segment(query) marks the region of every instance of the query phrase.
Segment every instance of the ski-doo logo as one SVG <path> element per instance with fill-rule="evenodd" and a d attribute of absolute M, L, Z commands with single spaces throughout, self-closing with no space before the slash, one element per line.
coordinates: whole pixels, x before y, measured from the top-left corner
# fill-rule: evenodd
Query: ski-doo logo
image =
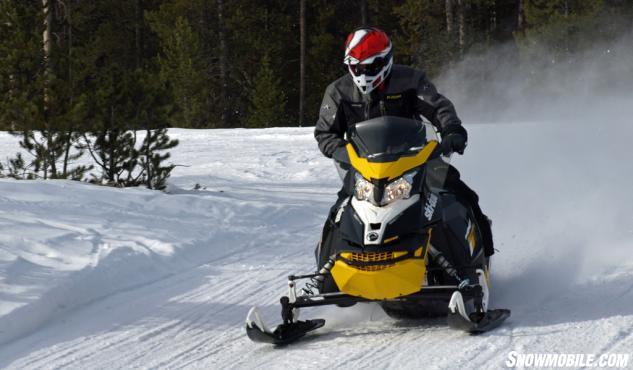
<path fill-rule="evenodd" d="M 424 214 L 426 218 L 430 221 L 432 218 L 435 211 L 435 208 L 437 204 L 438 198 L 435 194 L 431 193 L 430 193 L 427 199 L 427 202 L 424 209 Z"/>
<path fill-rule="evenodd" d="M 372 242 L 377 240 L 379 237 L 378 233 L 374 232 L 371 232 L 367 234 L 367 239 Z"/>

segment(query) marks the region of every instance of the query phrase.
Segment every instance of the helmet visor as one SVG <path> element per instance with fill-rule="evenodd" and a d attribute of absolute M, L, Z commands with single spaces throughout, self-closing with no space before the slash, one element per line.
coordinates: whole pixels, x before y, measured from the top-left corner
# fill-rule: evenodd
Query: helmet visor
<path fill-rule="evenodd" d="M 391 57 L 391 53 L 390 53 L 382 57 L 376 57 L 371 63 L 367 64 L 349 64 L 349 69 L 353 75 L 357 76 L 364 75 L 371 76 L 375 76 L 379 74 L 382 70 L 389 62 L 389 58 Z"/>

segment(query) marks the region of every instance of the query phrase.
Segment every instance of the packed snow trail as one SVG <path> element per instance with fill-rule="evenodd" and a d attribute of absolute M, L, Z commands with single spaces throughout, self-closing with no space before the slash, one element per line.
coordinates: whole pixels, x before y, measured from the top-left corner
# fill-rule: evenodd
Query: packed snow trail
<path fill-rule="evenodd" d="M 512 308 L 513 315 L 504 327 L 478 337 L 448 330 L 442 320 L 399 322 L 388 318 L 375 304 L 361 304 L 351 308 L 303 309 L 302 317 L 326 318 L 326 327 L 306 337 L 304 341 L 281 349 L 249 342 L 244 331 L 244 318 L 251 305 L 258 305 L 271 323 L 279 319 L 278 299 L 285 291 L 287 274 L 312 271 L 314 247 L 319 237 L 321 225 L 340 185 L 332 163 L 318 152 L 310 128 L 281 128 L 257 130 L 170 130 L 182 142 L 172 155 L 177 167 L 170 181 L 169 194 L 141 189 L 115 189 L 67 181 L 18 181 L 0 178 L 0 367 L 13 369 L 34 368 L 361 368 L 502 368 L 510 351 L 525 353 L 631 353 L 633 346 L 633 263 L 628 252 L 633 241 L 633 168 L 628 151 L 633 132 L 629 121 L 601 125 L 554 122 L 468 125 L 470 140 L 466 155 L 453 160 L 467 182 L 480 194 L 483 209 L 493 220 L 497 253 L 493 259 L 492 306 Z M 16 139 L 0 133 L 0 155 L 5 158 L 17 150 Z"/>

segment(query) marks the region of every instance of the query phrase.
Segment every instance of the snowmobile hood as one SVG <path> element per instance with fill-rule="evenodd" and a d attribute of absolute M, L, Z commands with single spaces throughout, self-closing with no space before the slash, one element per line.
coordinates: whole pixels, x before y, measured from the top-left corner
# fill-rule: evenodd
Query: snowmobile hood
<path fill-rule="evenodd" d="M 383 116 L 366 121 L 358 123 L 353 127 L 350 133 L 350 142 L 346 147 L 347 154 L 350 163 L 366 180 L 390 180 L 400 177 L 406 172 L 427 162 L 435 150 L 438 144 L 437 137 L 434 132 L 428 132 L 428 128 L 421 121 L 399 117 Z"/>
<path fill-rule="evenodd" d="M 426 163 L 438 144 L 437 141 L 432 141 L 425 145 L 415 156 L 402 156 L 393 161 L 381 162 L 373 161 L 367 158 L 363 158 L 359 156 L 351 143 L 346 145 L 347 153 L 349 157 L 351 165 L 365 178 L 369 180 L 375 180 L 386 179 L 389 181 L 397 178 L 409 171 Z"/>

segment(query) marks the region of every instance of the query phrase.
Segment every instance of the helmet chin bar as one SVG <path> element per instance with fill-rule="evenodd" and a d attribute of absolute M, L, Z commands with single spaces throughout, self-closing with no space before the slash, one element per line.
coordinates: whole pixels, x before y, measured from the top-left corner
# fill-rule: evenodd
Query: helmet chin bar
<path fill-rule="evenodd" d="M 369 94 L 376 88 L 382 84 L 386 79 L 390 72 L 393 62 L 392 58 L 387 65 L 381 70 L 381 72 L 374 76 L 367 76 L 366 74 L 362 74 L 358 76 L 354 75 L 350 69 L 349 72 L 352 76 L 354 82 L 362 94 Z"/>

